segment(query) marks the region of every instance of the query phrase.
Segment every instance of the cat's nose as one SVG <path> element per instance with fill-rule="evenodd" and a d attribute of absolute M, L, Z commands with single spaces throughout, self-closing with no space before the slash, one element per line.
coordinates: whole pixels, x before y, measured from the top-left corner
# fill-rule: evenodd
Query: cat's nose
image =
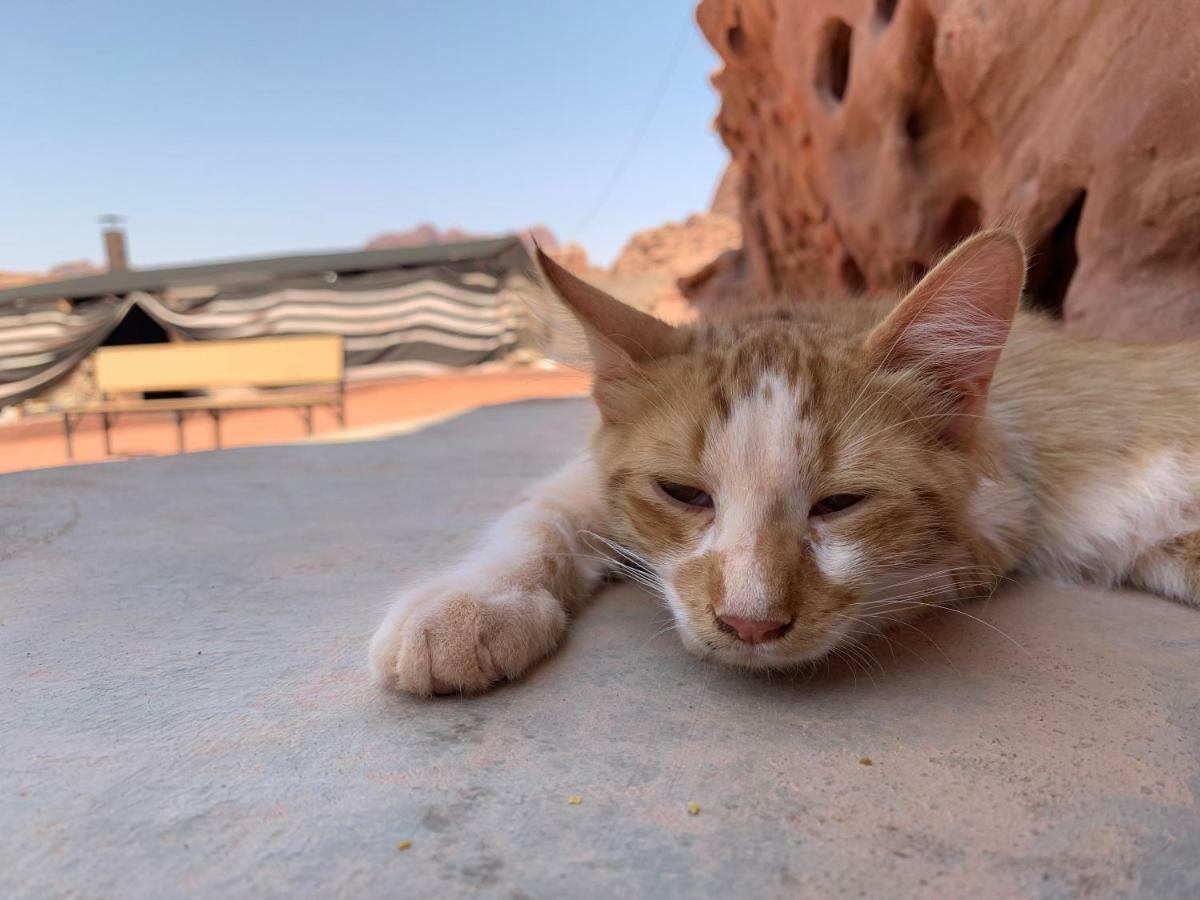
<path fill-rule="evenodd" d="M 725 630 L 735 634 L 739 640 L 751 644 L 763 643 L 777 639 L 785 634 L 791 627 L 791 620 L 750 619 L 732 615 L 719 615 L 718 622 Z"/>

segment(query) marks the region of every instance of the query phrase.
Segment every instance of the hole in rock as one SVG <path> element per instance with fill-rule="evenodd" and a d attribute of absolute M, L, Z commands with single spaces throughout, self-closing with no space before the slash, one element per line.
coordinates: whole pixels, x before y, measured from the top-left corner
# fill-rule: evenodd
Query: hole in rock
<path fill-rule="evenodd" d="M 855 294 L 861 293 L 865 290 L 866 284 L 862 271 L 853 257 L 847 253 L 839 267 L 839 274 L 843 287 L 849 292 Z"/>
<path fill-rule="evenodd" d="M 830 104 L 840 104 L 844 99 L 848 86 L 850 68 L 852 29 L 846 22 L 840 19 L 833 19 L 827 23 L 822 30 L 821 47 L 818 57 L 816 77 L 816 86 L 819 92 Z"/>
<path fill-rule="evenodd" d="M 898 274 L 898 282 L 901 287 L 906 290 L 916 285 L 927 272 L 928 268 L 923 262 L 916 260 L 910 260 L 899 265 Z"/>
<path fill-rule="evenodd" d="M 910 142 L 916 143 L 923 137 L 926 132 L 926 125 L 920 111 L 914 108 L 910 110 L 905 118 L 904 127 L 906 136 Z"/>
<path fill-rule="evenodd" d="M 981 211 L 977 202 L 972 198 L 964 195 L 957 198 L 948 213 L 939 236 L 939 253 L 947 252 L 963 239 L 969 236 L 979 229 L 981 222 Z"/>
<path fill-rule="evenodd" d="M 1086 197 L 1086 191 L 1080 190 L 1075 195 L 1072 201 L 1059 220 L 1033 250 L 1025 291 L 1033 305 L 1058 317 L 1062 316 L 1065 297 L 1078 263 L 1076 236 Z"/>
<path fill-rule="evenodd" d="M 744 52 L 744 33 L 739 23 L 727 29 L 726 37 L 728 45 L 732 53 L 741 56 Z"/>

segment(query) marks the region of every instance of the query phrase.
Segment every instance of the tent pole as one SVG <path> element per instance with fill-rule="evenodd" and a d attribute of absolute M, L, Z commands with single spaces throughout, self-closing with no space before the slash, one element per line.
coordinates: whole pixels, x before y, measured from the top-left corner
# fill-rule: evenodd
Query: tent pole
<path fill-rule="evenodd" d="M 216 449 L 222 449 L 221 428 L 221 413 L 219 409 L 210 409 L 209 412 L 213 420 L 214 430 L 214 440 Z"/>
<path fill-rule="evenodd" d="M 64 411 L 62 418 L 67 456 L 68 460 L 74 460 L 72 436 L 72 426 L 70 413 Z"/>

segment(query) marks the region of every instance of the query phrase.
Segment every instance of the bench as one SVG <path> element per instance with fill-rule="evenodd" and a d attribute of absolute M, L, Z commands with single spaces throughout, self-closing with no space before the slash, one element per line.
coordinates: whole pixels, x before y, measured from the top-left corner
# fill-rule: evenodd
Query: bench
<path fill-rule="evenodd" d="M 309 435 L 313 433 L 312 410 L 319 405 L 332 407 L 341 426 L 345 427 L 344 353 L 341 335 L 305 335 L 218 341 L 102 347 L 95 354 L 95 372 L 102 400 L 66 408 L 61 411 L 68 458 L 73 459 L 72 435 L 80 420 L 91 413 L 102 416 L 105 453 L 112 455 L 111 426 L 114 418 L 120 414 L 166 412 L 175 416 L 180 453 L 184 451 L 184 418 L 191 412 L 206 412 L 213 418 L 215 447 L 221 447 L 221 415 L 223 411 L 288 407 L 301 409 Z M 165 399 L 131 399 L 121 396 L 135 393 L 177 391 L 210 391 L 224 388 L 255 388 L 263 392 L 253 396 L 228 398 L 199 396 Z"/>

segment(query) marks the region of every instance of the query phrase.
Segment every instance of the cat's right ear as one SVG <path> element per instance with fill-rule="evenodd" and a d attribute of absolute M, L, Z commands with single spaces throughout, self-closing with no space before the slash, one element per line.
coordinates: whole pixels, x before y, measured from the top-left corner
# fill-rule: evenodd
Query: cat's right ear
<path fill-rule="evenodd" d="M 625 304 L 576 276 L 537 248 L 536 256 L 546 283 L 571 311 L 584 329 L 597 378 L 619 377 L 632 371 L 638 364 L 673 353 L 678 345 L 678 332 L 671 325 Z"/>

